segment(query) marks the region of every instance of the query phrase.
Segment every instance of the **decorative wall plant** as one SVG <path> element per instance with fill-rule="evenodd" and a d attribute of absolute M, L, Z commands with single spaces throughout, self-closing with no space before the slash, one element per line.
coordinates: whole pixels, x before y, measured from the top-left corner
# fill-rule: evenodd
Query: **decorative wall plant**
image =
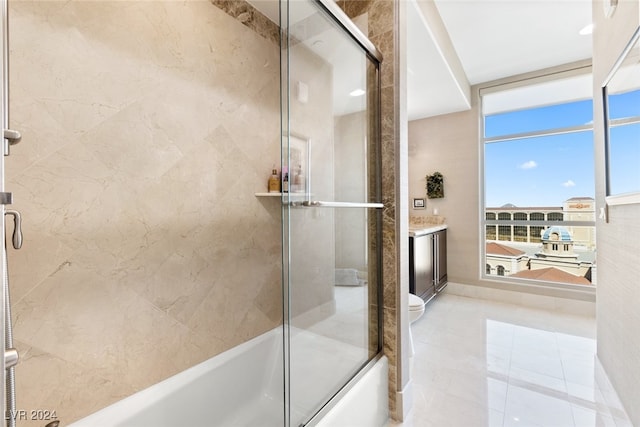
<path fill-rule="evenodd" d="M 442 174 L 438 172 L 435 172 L 431 175 L 426 175 L 426 184 L 427 196 L 431 199 L 440 198 L 444 198 L 444 178 Z"/>

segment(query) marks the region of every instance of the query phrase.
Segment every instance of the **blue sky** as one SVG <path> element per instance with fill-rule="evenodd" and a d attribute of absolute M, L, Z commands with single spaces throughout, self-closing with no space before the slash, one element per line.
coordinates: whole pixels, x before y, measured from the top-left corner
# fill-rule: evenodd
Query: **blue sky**
<path fill-rule="evenodd" d="M 522 207 L 533 206 L 561 206 L 564 200 L 574 197 L 595 197 L 593 135 L 591 131 L 581 132 L 485 144 L 485 195 L 487 207 L 497 207 L 509 203 Z M 592 101 L 581 101 L 574 103 L 506 113 L 487 117 L 485 123 L 485 133 L 487 137 L 562 127 L 583 125 L 592 122 Z"/>

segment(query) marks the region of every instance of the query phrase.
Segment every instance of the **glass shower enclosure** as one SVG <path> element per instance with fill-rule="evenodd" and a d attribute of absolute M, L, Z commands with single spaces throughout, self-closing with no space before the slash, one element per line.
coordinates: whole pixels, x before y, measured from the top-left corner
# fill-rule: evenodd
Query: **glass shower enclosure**
<path fill-rule="evenodd" d="M 380 257 L 381 217 L 379 131 L 379 53 L 350 19 L 331 1 L 283 1 L 281 5 L 283 118 L 282 171 L 288 182 L 288 192 L 283 194 L 283 253 L 285 277 L 285 398 L 290 426 L 303 425 L 340 391 L 347 382 L 381 351 Z"/>
<path fill-rule="evenodd" d="M 0 0 L 4 63 L 0 70 L 5 155 L 0 157 L 0 208 L 11 216 L 2 223 L 4 283 L 13 293 L 0 292 L 0 326 L 6 329 L 13 311 L 14 337 L 0 334 L 5 343 L 5 368 L 15 363 L 11 340 L 20 354 L 13 387 L 3 388 L 2 404 L 7 424 L 43 426 L 54 418 L 24 420 L 23 416 L 54 414 L 60 425 L 211 426 L 245 425 L 288 426 L 314 425 L 368 368 L 382 357 L 380 101 L 380 54 L 366 37 L 366 14 L 350 20 L 332 0 L 86 1 L 47 0 L 28 2 Z M 280 165 L 282 192 L 264 194 L 269 172 Z M 12 237 L 20 211 L 26 241 L 19 252 Z M 16 136 L 8 127 L 22 131 L 22 143 L 5 156 Z M 190 387 L 165 387 L 183 380 Z M 11 78 L 6 60 L 11 52 Z M 3 368 L 3 379 L 14 376 Z"/>

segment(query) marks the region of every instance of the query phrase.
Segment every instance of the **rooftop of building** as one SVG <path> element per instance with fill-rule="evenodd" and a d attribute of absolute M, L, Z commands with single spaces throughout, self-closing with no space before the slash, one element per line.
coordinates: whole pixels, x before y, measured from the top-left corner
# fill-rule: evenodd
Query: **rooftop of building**
<path fill-rule="evenodd" d="M 511 205 L 507 206 L 505 205 L 500 207 L 487 207 L 486 210 L 493 211 L 516 211 L 514 210 L 523 211 L 533 211 L 535 212 L 540 211 L 562 211 L 563 209 L 561 206 L 551 207 L 536 206 L 528 207 L 519 207 Z"/>
<path fill-rule="evenodd" d="M 518 257 L 516 256 L 526 255 L 526 252 L 515 248 L 494 242 L 486 242 L 486 254 L 498 255 L 507 256 L 511 256 Z"/>
<path fill-rule="evenodd" d="M 595 199 L 591 197 L 575 197 L 565 200 L 565 202 L 578 201 L 583 201 L 587 200 L 590 201 L 594 201 Z"/>
<path fill-rule="evenodd" d="M 574 275 L 554 267 L 548 267 L 548 268 L 529 270 L 524 270 L 511 275 L 508 277 L 513 277 L 539 280 L 555 282 L 559 282 L 580 285 L 593 285 L 590 281 L 584 277 Z"/>
<path fill-rule="evenodd" d="M 542 243 L 532 243 L 520 242 L 504 241 L 510 248 L 523 251 L 531 258 L 535 258 L 537 253 L 542 249 Z M 587 262 L 591 263 L 595 265 L 595 251 L 591 250 L 579 245 L 574 245 L 574 254 L 578 255 L 578 260 L 583 262 Z M 494 242 L 492 239 L 491 241 L 487 241 L 487 243 Z"/>
<path fill-rule="evenodd" d="M 499 207 L 486 207 L 486 210 L 515 210 L 538 211 L 542 210 L 546 211 L 553 210 L 563 210 L 563 206 L 537 206 L 519 207 L 511 203 L 507 203 Z M 583 196 L 576 196 L 578 197 L 573 197 L 566 200 L 562 203 L 584 201 L 594 201 L 595 199 L 591 197 Z"/>

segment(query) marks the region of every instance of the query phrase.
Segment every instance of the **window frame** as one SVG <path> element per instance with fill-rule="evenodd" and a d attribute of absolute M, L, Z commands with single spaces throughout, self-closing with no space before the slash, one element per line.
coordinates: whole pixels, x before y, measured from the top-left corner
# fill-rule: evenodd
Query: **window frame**
<path fill-rule="evenodd" d="M 495 227 L 496 233 L 495 241 L 499 243 L 499 225 L 508 225 L 512 227 L 523 224 L 522 220 L 501 221 L 497 220 L 487 220 L 486 215 L 487 210 L 485 192 L 485 143 L 490 142 L 495 142 L 548 135 L 576 132 L 589 131 L 593 133 L 593 124 L 532 132 L 514 134 L 497 137 L 485 138 L 483 99 L 485 95 L 519 87 L 575 76 L 583 75 L 592 73 L 592 66 L 586 62 L 568 69 L 546 74 L 532 75 L 516 80 L 489 83 L 478 87 L 477 95 L 478 103 L 478 125 L 479 175 L 479 191 L 480 199 L 478 216 L 480 220 L 479 234 L 481 265 L 486 265 L 486 231 L 488 226 Z M 551 282 L 535 279 L 514 278 L 495 274 L 486 274 L 485 268 L 480 267 L 479 272 L 479 278 L 481 282 L 512 284 L 518 287 L 528 287 L 547 288 L 579 294 L 595 296 L 596 286 L 573 285 L 569 283 Z M 596 227 L 596 221 L 564 221 L 530 220 L 526 222 L 530 230 L 531 242 L 541 243 L 541 235 L 534 239 L 533 230 L 543 230 L 554 225 L 565 226 Z M 546 216 L 543 212 L 530 212 L 530 216 L 539 215 Z"/>
<path fill-rule="evenodd" d="M 627 59 L 627 55 L 640 43 L 640 26 L 636 30 L 620 55 L 602 84 L 601 89 L 601 94 L 603 105 L 603 118 L 605 130 L 605 199 L 607 206 L 633 204 L 640 204 L 640 190 L 627 193 L 622 193 L 612 194 L 611 187 L 611 182 L 610 146 L 610 129 L 616 127 L 640 123 L 640 116 L 620 119 L 609 119 L 609 100 L 607 87 L 615 75 L 617 71 Z"/>

